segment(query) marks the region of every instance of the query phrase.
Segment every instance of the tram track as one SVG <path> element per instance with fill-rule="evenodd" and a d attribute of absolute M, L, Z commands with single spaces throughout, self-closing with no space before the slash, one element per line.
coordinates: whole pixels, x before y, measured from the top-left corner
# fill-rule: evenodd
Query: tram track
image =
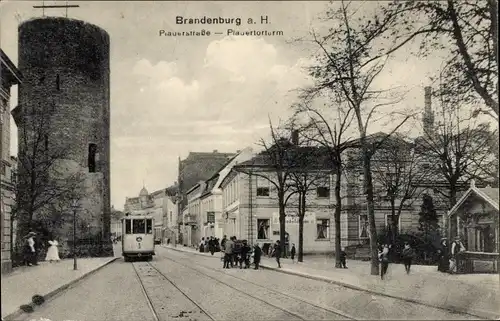
<path fill-rule="evenodd" d="M 328 307 L 320 306 L 316 304 L 302 299 L 302 298 L 292 295 L 288 293 L 281 292 L 269 287 L 264 286 L 260 284 L 225 272 L 213 267 L 201 264 L 196 260 L 196 265 L 217 273 L 251 284 L 254 286 L 262 288 L 269 292 L 273 292 L 277 294 L 289 297 L 298 301 L 301 301 L 320 309 L 326 310 L 344 317 L 348 319 L 357 320 L 369 320 L 357 316 L 355 317 L 344 312 L 333 308 Z M 446 309 L 434 307 L 434 309 L 439 310 L 456 315 L 461 315 L 461 313 L 450 311 Z M 179 262 L 174 259 L 170 257 L 166 257 L 166 259 L 170 260 L 186 267 L 193 269 L 193 268 L 189 266 Z M 428 308 L 426 305 L 414 302 L 413 304 L 417 306 L 421 306 L 423 308 Z M 471 316 L 473 315 L 465 314 Z"/>
<path fill-rule="evenodd" d="M 152 314 L 156 321 L 170 320 L 174 318 L 185 318 L 191 320 L 216 320 L 204 307 L 194 300 L 173 281 L 150 262 L 134 262 L 132 265 L 143 290 L 143 293 Z M 153 295 L 154 289 L 160 289 L 160 293 L 168 293 L 171 295 L 175 292 L 180 293 L 185 300 L 185 302 L 173 304 L 174 302 L 179 300 L 179 298 L 173 298 L 165 295 L 160 297 Z M 151 287 L 151 281 L 148 285 L 146 281 L 147 277 L 153 277 L 155 286 Z M 176 291 L 169 291 L 165 286 L 165 282 L 160 281 L 166 281 Z M 159 308 L 160 304 L 170 308 L 163 307 Z M 186 304 L 186 300 L 190 303 Z"/>
<path fill-rule="evenodd" d="M 339 316 L 341 319 L 356 320 L 363 320 L 349 315 L 344 312 L 334 309 L 323 307 L 295 296 L 272 289 L 269 288 L 256 283 L 224 272 L 205 265 L 200 265 L 198 262 L 197 265 L 217 273 L 222 274 L 259 288 L 263 289 L 266 291 L 271 292 L 279 296 L 283 296 L 286 301 L 292 299 L 298 301 L 303 304 L 314 309 Z M 220 280 L 200 270 L 188 265 L 182 263 L 167 256 L 165 259 L 175 263 L 193 271 L 221 284 L 228 287 L 253 299 L 280 310 L 287 314 L 289 314 L 300 320 L 312 320 L 307 318 L 302 315 L 292 312 L 279 306 L 240 289 L 226 282 Z M 330 317 L 326 320 L 332 320 Z"/>

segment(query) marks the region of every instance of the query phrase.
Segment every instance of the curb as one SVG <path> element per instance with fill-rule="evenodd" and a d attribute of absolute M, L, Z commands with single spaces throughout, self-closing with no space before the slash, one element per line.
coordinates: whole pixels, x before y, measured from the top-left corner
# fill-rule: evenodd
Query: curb
<path fill-rule="evenodd" d="M 43 296 L 46 304 L 52 297 L 65 290 L 93 274 L 104 267 L 116 261 L 120 257 L 116 257 L 111 259 L 111 260 L 96 268 L 67 283 Z M 24 314 L 29 314 L 20 309 L 2 318 L 2 321 L 8 321 L 15 320 L 19 317 Z M 36 305 L 31 301 L 26 305 L 30 305 L 35 311 Z"/>
<path fill-rule="evenodd" d="M 264 269 L 272 270 L 276 272 L 292 275 L 332 284 L 340 285 L 340 286 L 355 290 L 369 293 L 400 300 L 425 306 L 435 308 L 446 310 L 455 313 L 461 313 L 470 315 L 476 317 L 487 319 L 496 320 L 500 320 L 500 315 L 497 313 L 489 311 L 477 309 L 466 309 L 454 306 L 446 306 L 429 303 L 421 300 L 408 298 L 401 296 L 393 295 L 368 289 L 339 281 L 320 276 L 315 276 L 300 272 L 280 269 L 261 264 L 260 267 Z M 207 256 L 207 254 L 188 251 L 170 247 L 163 247 L 165 248 L 180 252 L 189 253 L 201 256 Z"/>

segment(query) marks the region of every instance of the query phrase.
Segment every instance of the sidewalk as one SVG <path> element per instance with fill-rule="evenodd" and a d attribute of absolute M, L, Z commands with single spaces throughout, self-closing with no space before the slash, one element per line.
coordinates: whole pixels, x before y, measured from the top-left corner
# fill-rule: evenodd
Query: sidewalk
<path fill-rule="evenodd" d="M 379 276 L 370 276 L 370 262 L 366 262 L 350 260 L 347 263 L 348 269 L 334 269 L 334 259 L 316 256 L 306 256 L 303 263 L 294 263 L 289 259 L 282 259 L 282 269 L 277 269 L 276 259 L 265 256 L 260 263 L 262 267 L 272 270 L 341 285 L 346 287 L 413 302 L 458 312 L 467 313 L 484 318 L 498 319 L 500 315 L 500 280 L 498 274 L 472 274 L 454 275 L 438 272 L 436 266 L 412 266 L 411 275 L 406 275 L 403 265 L 393 264 L 389 266 L 388 274 L 385 280 L 381 280 Z M 212 256 L 208 253 L 201 253 L 193 249 L 180 246 L 175 247 L 167 246 L 171 249 L 207 256 Z"/>
<path fill-rule="evenodd" d="M 31 299 L 33 295 L 40 295 L 47 299 L 62 291 L 71 285 L 102 268 L 115 260 L 122 254 L 118 248 L 114 248 L 115 256 L 103 258 L 79 258 L 77 261 L 78 270 L 73 271 L 73 260 L 68 258 L 57 263 L 39 262 L 38 266 L 16 268 L 10 274 L 2 275 L 1 290 L 1 306 L 2 310 L 1 315 L 3 321 L 6 318 L 13 319 L 21 313 L 19 309 L 21 305 L 31 304 Z"/>

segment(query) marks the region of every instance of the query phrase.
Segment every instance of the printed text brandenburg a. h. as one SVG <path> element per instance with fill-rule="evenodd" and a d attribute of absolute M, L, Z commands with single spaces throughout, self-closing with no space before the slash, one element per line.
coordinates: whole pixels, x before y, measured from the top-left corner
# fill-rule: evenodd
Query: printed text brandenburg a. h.
<path fill-rule="evenodd" d="M 235 24 L 236 26 L 240 26 L 241 24 L 241 18 L 236 18 L 214 17 L 209 17 L 205 16 L 197 18 L 187 18 L 180 16 L 176 16 L 176 24 L 210 24 L 208 25 L 215 24 Z"/>

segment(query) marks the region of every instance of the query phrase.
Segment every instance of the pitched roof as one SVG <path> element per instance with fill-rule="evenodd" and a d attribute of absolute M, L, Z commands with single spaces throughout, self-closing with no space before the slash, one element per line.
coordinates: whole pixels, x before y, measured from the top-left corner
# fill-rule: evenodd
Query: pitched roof
<path fill-rule="evenodd" d="M 457 202 L 453 207 L 449 210 L 447 215 L 450 216 L 455 213 L 458 208 L 468 199 L 470 195 L 475 194 L 488 203 L 495 209 L 498 211 L 499 209 L 499 188 L 493 188 L 489 187 L 481 188 L 477 188 L 472 180 L 471 186 Z"/>
<path fill-rule="evenodd" d="M 334 165 L 326 148 L 322 147 L 301 147 L 291 146 L 285 148 L 283 154 L 278 154 L 274 160 L 272 156 L 273 152 L 272 148 L 261 152 L 249 160 L 234 166 L 235 170 L 246 167 L 254 167 L 267 168 L 276 166 L 279 161 L 281 166 L 290 168 L 307 169 L 333 169 Z M 282 160 L 278 160 L 278 158 L 282 158 Z"/>

